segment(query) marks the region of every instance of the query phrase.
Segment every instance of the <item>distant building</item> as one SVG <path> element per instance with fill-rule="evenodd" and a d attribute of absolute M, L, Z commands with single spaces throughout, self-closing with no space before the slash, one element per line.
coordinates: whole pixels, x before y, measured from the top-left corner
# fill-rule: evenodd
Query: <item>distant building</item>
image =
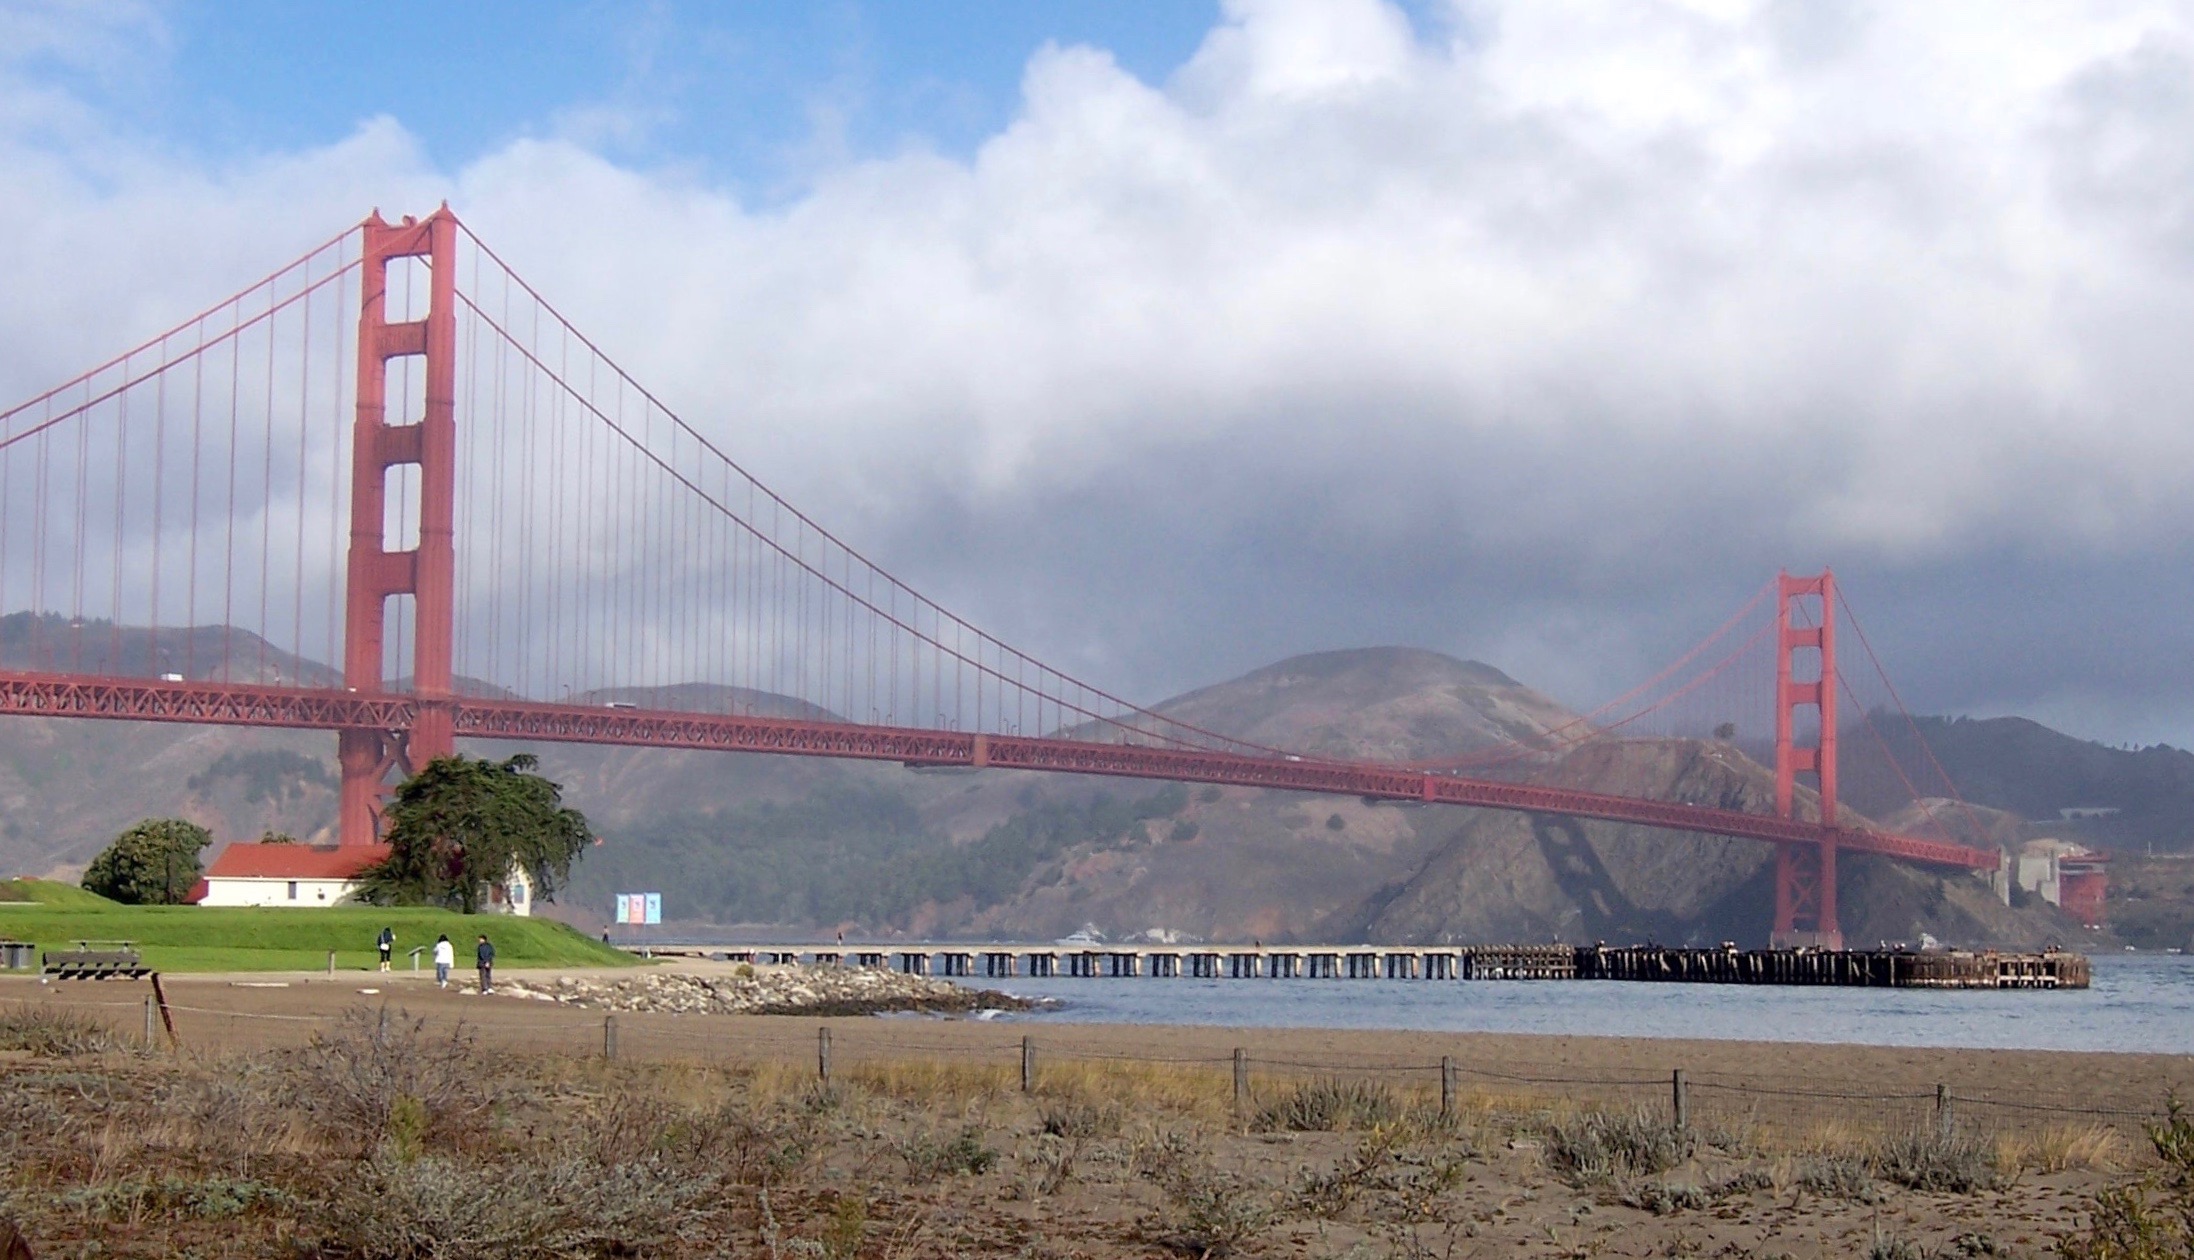
<path fill-rule="evenodd" d="M 514 866 L 510 876 L 504 883 L 490 886 L 489 911 L 523 917 L 530 917 L 533 900 L 533 891 L 530 878 L 523 868 Z"/>
<path fill-rule="evenodd" d="M 2098 928 L 2105 922 L 2107 885 L 2107 857 L 2076 843 L 2050 837 L 2027 841 L 2013 861 L 2013 876 L 2018 887 L 2067 912 L 2088 928 Z"/>
<path fill-rule="evenodd" d="M 230 844 L 216 859 L 192 897 L 196 904 L 211 906 L 325 907 L 339 904 L 356 891 L 362 873 L 387 857 L 390 851 L 386 845 L 329 847 L 239 842 Z M 509 881 L 489 888 L 489 911 L 530 917 L 533 899 L 532 883 L 523 870 L 515 868 Z"/>
<path fill-rule="evenodd" d="M 389 855 L 387 846 L 318 847 L 296 844 L 237 843 L 225 848 L 207 871 L 197 903 L 210 906 L 263 906 L 322 907 L 337 904 L 356 891 L 359 875 Z"/>

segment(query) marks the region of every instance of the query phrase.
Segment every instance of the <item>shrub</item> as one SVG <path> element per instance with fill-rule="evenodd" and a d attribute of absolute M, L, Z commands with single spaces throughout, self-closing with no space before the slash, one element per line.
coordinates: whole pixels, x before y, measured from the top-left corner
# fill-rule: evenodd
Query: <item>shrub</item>
<path fill-rule="evenodd" d="M 1795 1167 L 1792 1183 L 1800 1189 L 1823 1197 L 1847 1199 L 1864 1203 L 1874 1201 L 1878 1195 L 1869 1165 L 1864 1160 L 1846 1155 L 1825 1154 L 1802 1159 Z"/>
<path fill-rule="evenodd" d="M 1992 1150 L 1967 1131 L 1956 1128 L 1931 1128 L 1886 1141 L 1875 1160 L 1877 1172 L 1885 1180 L 1912 1189 L 1931 1192 L 1967 1193 L 1996 1186 L 1998 1181 Z"/>
<path fill-rule="evenodd" d="M 915 1177 L 927 1180 L 954 1174 L 979 1175 L 997 1163 L 999 1153 L 983 1143 L 983 1128 L 978 1125 L 967 1125 L 949 1140 L 939 1141 L 934 1134 L 917 1134 L 896 1144 L 897 1152 Z"/>
<path fill-rule="evenodd" d="M 123 1047 L 122 1039 L 105 1025 L 80 1012 L 57 1006 L 20 1004 L 0 1010 L 0 1049 L 23 1051 L 45 1057 L 67 1057 L 108 1052 Z"/>
<path fill-rule="evenodd" d="M 1082 1140 L 1110 1136 L 1118 1132 L 1124 1119 L 1119 1107 L 1095 1105 L 1079 1099 L 1066 1099 L 1048 1102 L 1039 1110 L 1039 1133 L 1074 1140 Z"/>
<path fill-rule="evenodd" d="M 828 1108 L 814 1105 L 829 1096 L 810 1095 L 797 1104 L 755 1108 L 733 1100 L 691 1118 L 682 1128 L 680 1139 L 671 1149 L 674 1158 L 687 1166 L 713 1169 L 735 1185 L 772 1186 L 807 1165 L 817 1154 L 822 1143 L 821 1121 Z"/>
<path fill-rule="evenodd" d="M 1261 1106 L 1252 1120 L 1251 1128 L 1263 1131 L 1335 1131 L 1392 1124 L 1401 1119 L 1404 1109 L 1392 1090 L 1379 1082 L 1326 1079 L 1302 1083 L 1286 1094 Z"/>
<path fill-rule="evenodd" d="M 1210 1260 L 1231 1255 L 1266 1231 L 1277 1217 L 1269 1197 L 1239 1176 L 1215 1170 L 1198 1152 L 1169 1161 L 1164 1172 L 1155 1178 L 1166 1197 L 1166 1205 L 1155 1224 L 1152 1240 L 1171 1251 Z"/>
<path fill-rule="evenodd" d="M 2183 1260 L 2194 1253 L 2194 1123 L 2174 1096 L 2163 1121 L 2146 1126 L 2147 1135 L 2164 1168 L 2134 1183 L 2099 1192 L 2091 1206 L 2086 1231 L 2059 1240 L 2059 1251 L 2064 1260 Z"/>
<path fill-rule="evenodd" d="M 1618 1199 L 1623 1203 L 1661 1216 L 1678 1211 L 1708 1208 L 1728 1198 L 1771 1187 L 1771 1178 L 1763 1171 L 1747 1169 L 1704 1184 L 1651 1180 L 1634 1183 L 1623 1190 Z"/>
<path fill-rule="evenodd" d="M 198 1180 L 169 1176 L 155 1178 L 141 1175 L 62 1192 L 58 1201 L 64 1206 L 94 1216 L 116 1219 L 136 1219 L 151 1215 L 171 1215 L 200 1220 L 228 1219 L 256 1211 L 293 1213 L 298 1206 L 294 1196 L 282 1190 L 249 1180 L 214 1177 Z"/>
<path fill-rule="evenodd" d="M 1552 1169 L 1578 1186 L 1650 1176 L 1677 1166 L 1690 1157 L 1696 1146 L 1694 1135 L 1667 1120 L 1641 1111 L 1628 1113 L 1593 1112 L 1547 1126 L 1544 1156 Z"/>
<path fill-rule="evenodd" d="M 346 1010 L 332 1029 L 317 1034 L 297 1057 L 298 1075 L 291 1088 L 297 1104 L 336 1143 L 367 1153 L 395 1134 L 408 1155 L 419 1153 L 431 1139 L 456 1144 L 483 1127 L 495 1099 L 494 1084 L 468 1030 L 460 1023 L 446 1033 L 431 1032 L 423 1019 L 354 1007 Z"/>
<path fill-rule="evenodd" d="M 710 1179 L 651 1160 L 606 1167 L 584 1159 L 514 1160 L 464 1165 L 436 1155 L 405 1162 L 377 1158 L 351 1177 L 324 1215 L 328 1230 L 320 1245 L 324 1253 L 364 1260 L 482 1260 L 518 1255 L 575 1260 L 610 1255 L 652 1254 L 695 1226 L 716 1193 Z"/>
<path fill-rule="evenodd" d="M 1297 1202 L 1310 1215 L 1337 1218 L 1367 1188 L 1391 1188 L 1391 1180 L 1387 1175 L 1397 1156 L 1401 1135 L 1398 1126 L 1379 1126 L 1372 1129 L 1329 1171 L 1323 1173 L 1303 1170 L 1296 1191 Z"/>
<path fill-rule="evenodd" d="M 1095 1105 L 1073 1098 L 1047 1103 L 1039 1113 L 1038 1142 L 1029 1162 L 1037 1172 L 1039 1194 L 1057 1194 L 1074 1175 L 1078 1160 L 1090 1141 L 1117 1133 L 1122 1123 L 1122 1112 L 1116 1107 Z"/>
<path fill-rule="evenodd" d="M 213 842 L 209 830 L 182 819 L 147 819 L 123 832 L 89 863 L 81 882 L 83 889 L 117 902 L 136 905 L 181 905 L 202 875 L 199 853 Z"/>

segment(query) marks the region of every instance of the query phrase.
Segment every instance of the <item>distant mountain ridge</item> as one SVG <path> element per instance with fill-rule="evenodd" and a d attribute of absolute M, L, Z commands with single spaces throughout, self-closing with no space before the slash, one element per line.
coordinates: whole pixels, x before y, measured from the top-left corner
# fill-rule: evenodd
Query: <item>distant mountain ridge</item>
<path fill-rule="evenodd" d="M 549 744 L 529 748 L 607 839 L 576 871 L 566 911 L 598 921 L 613 891 L 664 890 L 672 918 L 956 936 L 1055 937 L 1088 926 L 1115 937 L 1151 933 L 1182 939 L 1390 937 L 1399 940 L 1571 939 L 1764 940 L 1771 850 L 1748 842 L 1489 811 L 1374 805 L 1351 798 L 999 771 L 933 776 L 885 763 Z M 181 813 L 212 825 L 222 840 L 255 838 L 265 828 L 324 838 L 334 817 L 333 740 L 326 734 L 19 718 L 0 727 L 0 860 L 39 874 L 84 861 L 118 830 L 142 816 Z M 1439 760 L 1529 739 L 1573 720 L 1573 712 L 1491 666 L 1416 649 L 1374 648 L 1301 655 L 1156 704 L 1155 710 L 1205 728 L 1311 754 L 1405 762 Z M 2064 930 L 2049 917 L 2005 911 L 1977 881 L 1853 859 L 1845 867 L 1844 919 L 1851 937 L 2037 943 Z M 1617 739 L 1533 763 L 1543 779 L 1734 808 L 1767 808 L 1767 772 L 1725 742 Z M 834 720 L 830 712 L 782 696 L 704 684 L 584 692 L 573 701 Z M 123 629 L 121 662 L 147 659 L 154 640 Z M 329 677 L 294 658 L 279 665 L 285 676 Z M 476 743 L 475 755 L 507 755 L 523 745 Z M 7 619 L 0 619 L 0 661 L 8 660 Z"/>
<path fill-rule="evenodd" d="M 1965 801 L 2012 813 L 2050 833 L 2077 837 L 2102 848 L 2183 852 L 2194 846 L 2194 753 L 2161 744 L 2130 751 L 2079 739 L 2024 718 L 1919 717 L 1909 727 L 1901 720 L 1874 723 L 1877 738 L 1846 739 L 1841 762 L 1843 799 L 1864 812 L 1885 814 L 1910 804 L 1911 793 L 1882 752 L 1885 743 L 1902 766 L 1924 766 L 1928 755 L 1939 761 Z M 2061 811 L 2101 809 L 2116 812 L 2068 820 Z M 1921 751 L 1913 729 L 1928 748 Z"/>
<path fill-rule="evenodd" d="M 1576 714 L 1489 665 L 1414 648 L 1386 647 L 1319 652 L 1289 658 L 1226 682 L 1195 690 L 1151 706 L 1156 712 L 1202 728 L 1266 746 L 1345 759 L 1410 762 L 1457 755 L 1531 739 L 1574 719 Z"/>

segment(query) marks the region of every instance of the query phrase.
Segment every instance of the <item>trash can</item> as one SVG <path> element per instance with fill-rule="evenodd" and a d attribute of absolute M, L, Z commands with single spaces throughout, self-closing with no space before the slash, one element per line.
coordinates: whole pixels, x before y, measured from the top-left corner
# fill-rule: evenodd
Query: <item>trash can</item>
<path fill-rule="evenodd" d="M 38 964 L 35 944 L 10 941 L 0 941 L 0 969 L 11 970 L 33 970 Z"/>

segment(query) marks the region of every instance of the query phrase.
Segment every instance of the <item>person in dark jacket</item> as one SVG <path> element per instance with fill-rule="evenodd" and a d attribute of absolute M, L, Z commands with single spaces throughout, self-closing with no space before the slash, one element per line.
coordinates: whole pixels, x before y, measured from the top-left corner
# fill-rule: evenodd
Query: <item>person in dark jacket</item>
<path fill-rule="evenodd" d="M 492 973 L 495 956 L 495 949 L 485 934 L 481 934 L 478 938 L 476 949 L 476 962 L 479 980 L 479 990 L 483 995 L 492 992 Z"/>
<path fill-rule="evenodd" d="M 386 973 L 391 971 L 391 962 L 394 944 L 393 929 L 385 925 L 377 939 L 380 972 Z"/>

